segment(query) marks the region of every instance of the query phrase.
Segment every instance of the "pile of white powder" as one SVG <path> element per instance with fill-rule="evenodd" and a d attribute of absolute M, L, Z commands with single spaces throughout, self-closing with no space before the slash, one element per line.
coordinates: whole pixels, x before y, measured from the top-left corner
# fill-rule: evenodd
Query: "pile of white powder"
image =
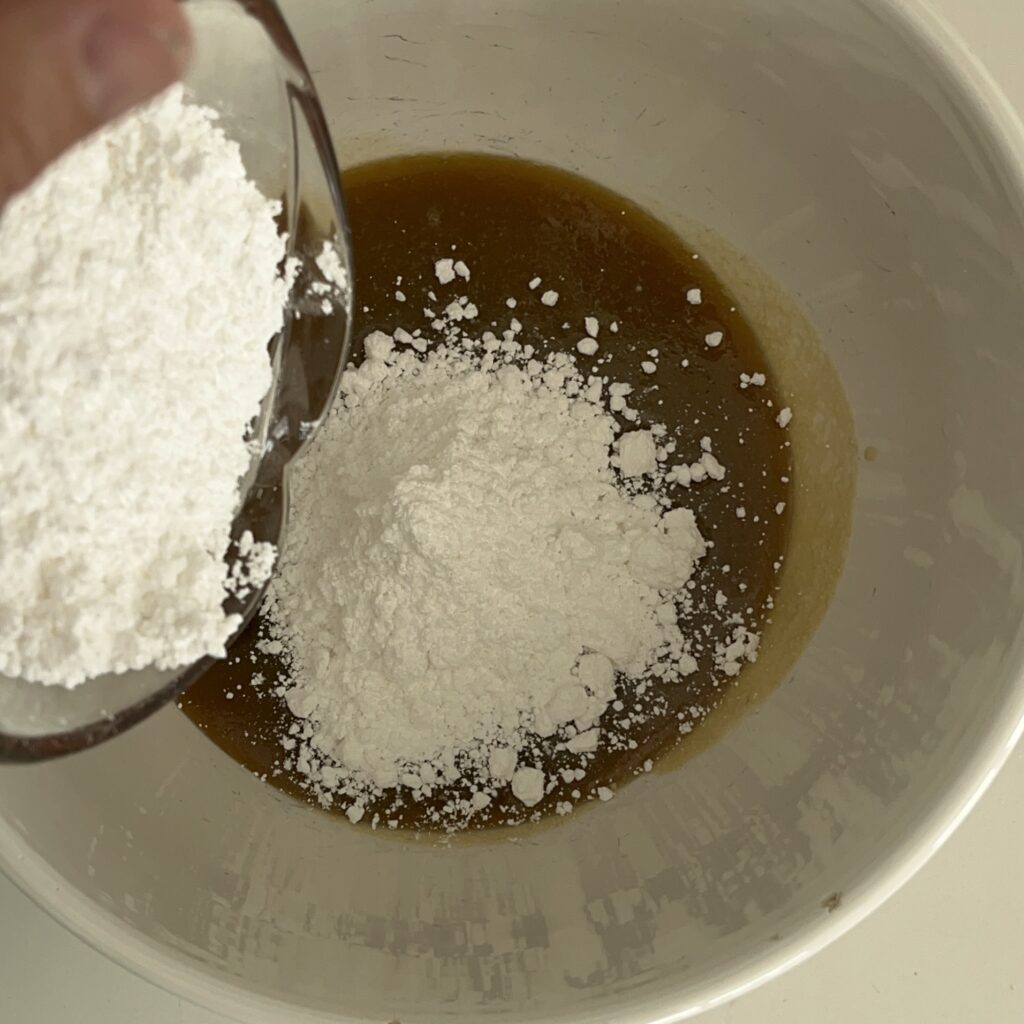
<path fill-rule="evenodd" d="M 588 401 L 574 401 L 513 365 L 488 374 L 453 353 L 434 354 L 424 363 L 392 352 L 391 339 L 377 333 L 368 339 L 368 359 L 345 379 L 346 414 L 331 421 L 315 453 L 293 475 L 294 538 L 273 591 L 286 625 L 297 680 L 287 699 L 294 714 L 319 722 L 314 745 L 379 787 L 394 785 L 405 762 L 450 774 L 461 751 L 513 740 L 523 726 L 546 736 L 569 721 L 591 726 L 611 699 L 616 670 L 639 677 L 663 648 L 673 648 L 689 668 L 673 604 L 661 592 L 676 592 L 687 580 L 704 547 L 691 514 L 683 508 L 664 513 L 617 490 L 608 455 L 614 436 L 612 419 Z"/>
<path fill-rule="evenodd" d="M 229 582 L 226 558 L 240 479 L 251 462 L 245 435 L 271 382 L 267 342 L 281 327 L 288 286 L 279 273 L 285 243 L 274 222 L 280 208 L 247 179 L 237 145 L 224 136 L 212 111 L 187 103 L 179 86 L 67 154 L 27 191 L 12 200 L 0 216 L 0 609 L 0 673 L 71 687 L 94 675 L 150 666 L 176 668 L 208 654 L 219 654 L 238 623 L 221 609 Z"/>
<path fill-rule="evenodd" d="M 523 327 L 515 318 L 497 332 L 476 327 L 479 311 L 466 295 L 454 294 L 441 313 L 424 310 L 430 328 L 369 334 L 361 363 L 345 372 L 338 404 L 311 448 L 292 468 L 290 529 L 267 604 L 263 652 L 282 656 L 288 670 L 277 690 L 297 719 L 283 741 L 282 769 L 297 771 L 323 805 L 339 802 L 356 822 L 369 804 L 390 792 L 394 808 L 442 792 L 448 794 L 436 820 L 460 828 L 506 787 L 529 809 L 557 783 L 583 779 L 596 749 L 627 740 L 604 731 L 601 718 L 611 707 L 627 732 L 631 713 L 616 696 L 617 680 L 631 680 L 631 693 L 644 695 L 647 678 L 669 683 L 695 672 L 703 652 L 724 679 L 756 657 L 757 637 L 722 611 L 727 640 L 711 647 L 680 629 L 691 603 L 691 577 L 707 546 L 692 515 L 668 491 L 724 478 L 706 437 L 695 462 L 681 461 L 662 424 L 622 431 L 613 411 L 635 424 L 628 386 L 581 370 L 575 353 L 556 351 L 542 359 L 518 339 Z M 460 288 L 471 268 L 450 259 L 437 262 L 437 281 Z M 541 768 L 538 741 L 563 754 L 564 772 L 550 779 Z M 587 317 L 585 348 L 597 351 L 598 322 Z M 553 290 L 541 302 L 558 302 Z"/>

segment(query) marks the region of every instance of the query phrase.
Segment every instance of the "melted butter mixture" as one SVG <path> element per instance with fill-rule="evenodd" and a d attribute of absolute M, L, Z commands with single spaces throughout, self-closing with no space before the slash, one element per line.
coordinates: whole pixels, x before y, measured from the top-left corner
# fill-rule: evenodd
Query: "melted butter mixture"
<path fill-rule="evenodd" d="M 595 371 L 634 386 L 628 403 L 640 413 L 639 423 L 622 422 L 625 430 L 660 422 L 680 438 L 672 463 L 699 461 L 701 437 L 711 437 L 715 456 L 727 469 L 726 479 L 672 489 L 673 500 L 693 510 L 704 537 L 714 543 L 695 573 L 694 607 L 682 627 L 710 650 L 728 639 L 734 625 L 724 621 L 731 612 L 756 633 L 769 617 L 787 542 L 792 469 L 787 434 L 775 421 L 782 408 L 758 340 L 720 281 L 684 241 L 642 209 L 597 185 L 564 171 L 503 157 L 435 154 L 391 159 L 354 168 L 344 177 L 356 262 L 355 360 L 360 358 L 359 341 L 373 330 L 424 327 L 422 307 L 431 306 L 434 260 L 455 253 L 471 267 L 472 279 L 463 289 L 482 312 L 479 330 L 517 314 L 524 327 L 518 341 L 533 344 L 541 355 L 556 348 L 574 352 L 586 316 L 602 323 L 598 356 L 578 358 L 584 371 L 609 352 L 614 358 Z M 557 751 L 555 741 L 541 742 L 539 766 L 559 783 L 536 807 L 527 809 L 506 789 L 467 826 L 476 829 L 522 821 L 554 812 L 559 803 L 593 799 L 651 768 L 662 755 L 692 740 L 732 686 L 743 686 L 743 674 L 729 680 L 704 656 L 699 671 L 677 683 L 650 682 L 639 696 L 634 683 L 619 681 L 619 702 L 608 709 L 600 725 L 617 739 L 599 748 L 581 780 L 561 773 L 580 761 Z M 231 652 L 181 699 L 181 708 L 223 750 L 259 776 L 300 799 L 310 800 L 301 773 L 286 765 L 281 739 L 295 720 L 273 686 L 281 665 L 257 647 L 258 618 Z M 399 807 L 389 795 L 367 806 L 364 822 L 422 831 L 440 828 L 438 812 L 451 794 L 437 786 L 428 797 L 406 796 Z M 554 307 L 537 302 L 527 283 L 536 277 L 560 296 Z M 762 387 L 741 383 L 757 374 L 767 375 Z M 715 348 L 704 340 L 718 331 L 725 339 Z M 650 375 L 641 364 L 654 361 L 659 369 Z M 344 813 L 347 804 L 339 801 L 330 810 Z"/>

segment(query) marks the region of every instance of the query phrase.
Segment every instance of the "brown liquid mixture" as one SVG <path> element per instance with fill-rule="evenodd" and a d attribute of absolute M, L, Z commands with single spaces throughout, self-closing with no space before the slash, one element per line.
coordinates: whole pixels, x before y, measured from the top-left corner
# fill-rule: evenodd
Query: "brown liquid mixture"
<path fill-rule="evenodd" d="M 425 328 L 422 307 L 435 306 L 426 293 L 437 288 L 433 261 L 452 254 L 470 264 L 472 280 L 459 288 L 480 308 L 480 331 L 518 316 L 524 327 L 519 339 L 544 353 L 556 347 L 574 352 L 586 316 L 596 316 L 602 324 L 598 357 L 614 351 L 614 359 L 596 371 L 635 387 L 628 403 L 642 414 L 638 424 L 622 423 L 627 430 L 657 422 L 682 430 L 672 463 L 699 461 L 701 437 L 711 436 L 716 457 L 727 467 L 726 479 L 673 490 L 673 499 L 694 511 L 703 536 L 714 543 L 696 572 L 695 608 L 682 629 L 702 637 L 707 651 L 731 632 L 715 597 L 757 632 L 768 616 L 787 537 L 787 513 L 778 509 L 789 500 L 791 468 L 786 432 L 775 423 L 781 405 L 772 385 L 740 387 L 741 375 L 769 372 L 756 338 L 718 279 L 672 231 L 623 198 L 569 173 L 512 159 L 477 155 L 426 155 L 381 161 L 352 169 L 344 177 L 356 262 L 355 360 L 368 331 Z M 183 711 L 235 760 L 288 793 L 309 801 L 300 773 L 284 768 L 281 738 L 295 719 L 272 687 L 281 667 L 256 647 L 258 618 L 231 652 L 181 699 Z M 534 808 L 526 809 L 506 788 L 468 826 L 474 828 L 525 820 L 553 811 L 560 801 L 594 798 L 598 787 L 617 787 L 685 739 L 717 707 L 725 688 L 744 679 L 724 680 L 704 657 L 699 671 L 677 684 L 652 683 L 639 699 L 631 682 L 619 680 L 619 692 L 627 713 L 639 705 L 651 718 L 628 728 L 628 749 L 599 749 L 583 780 L 561 783 Z M 365 824 L 378 817 L 392 827 L 437 830 L 432 814 L 450 795 L 441 787 L 428 797 L 367 804 Z M 570 762 L 551 740 L 543 743 L 541 766 L 549 779 Z M 560 292 L 558 304 L 547 308 L 538 298 L 546 288 Z M 659 371 L 649 376 L 640 366 L 656 348 Z M 613 705 L 602 719 L 602 732 L 623 716 Z M 723 330 L 726 340 L 717 348 L 707 347 L 705 336 Z M 691 288 L 701 288 L 701 304 L 686 301 Z M 534 293 L 527 286 L 535 276 L 544 282 Z M 595 361 L 579 357 L 584 372 Z M 257 672 L 268 682 L 252 685 Z"/>

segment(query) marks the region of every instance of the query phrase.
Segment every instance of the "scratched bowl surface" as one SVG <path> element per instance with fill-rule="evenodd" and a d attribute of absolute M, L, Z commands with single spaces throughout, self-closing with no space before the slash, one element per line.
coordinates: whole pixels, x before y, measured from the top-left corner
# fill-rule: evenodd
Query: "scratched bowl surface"
<path fill-rule="evenodd" d="M 306 808 L 245 773 L 171 707 L 114 743 L 58 763 L 0 771 L 0 862 L 26 890 L 90 942 L 164 986 L 252 1024 L 325 1020 L 390 1022 L 649 1022 L 682 1019 L 794 964 L 866 914 L 909 876 L 950 832 L 1008 753 L 1022 716 L 1024 462 L 1014 452 L 1023 432 L 1024 212 L 1018 127 L 992 88 L 953 41 L 912 3 L 877 0 L 729 0 L 374 0 L 295 0 L 285 6 L 321 92 L 343 163 L 439 147 L 515 153 L 573 168 L 672 218 L 706 224 L 766 269 L 805 309 L 846 389 L 860 450 L 873 446 L 878 458 L 859 462 L 849 553 L 832 605 L 790 673 L 714 744 L 672 771 L 651 773 L 605 804 L 555 826 L 448 845 L 372 833 Z M 801 590 L 792 585 L 779 604 L 800 611 Z"/>

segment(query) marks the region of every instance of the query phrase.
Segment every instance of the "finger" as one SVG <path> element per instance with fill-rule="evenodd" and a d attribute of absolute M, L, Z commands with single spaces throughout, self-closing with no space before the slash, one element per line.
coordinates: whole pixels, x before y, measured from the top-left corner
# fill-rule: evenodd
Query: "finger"
<path fill-rule="evenodd" d="M 27 184 L 45 165 L 78 140 L 116 116 L 151 97 L 180 77 L 187 61 L 191 43 L 187 23 L 176 0 L 8 0 L 0 6 L 0 203 Z"/>

